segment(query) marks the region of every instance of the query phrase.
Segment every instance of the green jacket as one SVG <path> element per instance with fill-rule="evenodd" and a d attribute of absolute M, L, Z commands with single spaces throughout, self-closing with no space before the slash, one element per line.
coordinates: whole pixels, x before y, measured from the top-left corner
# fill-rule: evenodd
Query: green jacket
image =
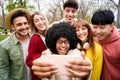
<path fill-rule="evenodd" d="M 23 54 L 22 45 L 17 39 L 14 33 L 13 35 L 12 35 L 0 42 L 0 80 L 27 80 L 26 73 L 26 69 L 24 63 Z"/>

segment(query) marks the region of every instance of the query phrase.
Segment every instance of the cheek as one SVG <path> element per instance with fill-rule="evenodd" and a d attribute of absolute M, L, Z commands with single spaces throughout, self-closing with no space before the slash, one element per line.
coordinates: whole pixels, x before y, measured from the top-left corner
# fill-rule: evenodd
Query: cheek
<path fill-rule="evenodd" d="M 95 33 L 95 29 L 93 28 L 91 28 L 93 33 Z"/>
<path fill-rule="evenodd" d="M 76 32 L 77 38 L 79 36 L 79 32 Z"/>
<path fill-rule="evenodd" d="M 34 25 L 37 26 L 37 22 L 34 22 Z"/>
<path fill-rule="evenodd" d="M 58 46 L 59 47 L 56 43 L 56 50 L 58 50 Z"/>

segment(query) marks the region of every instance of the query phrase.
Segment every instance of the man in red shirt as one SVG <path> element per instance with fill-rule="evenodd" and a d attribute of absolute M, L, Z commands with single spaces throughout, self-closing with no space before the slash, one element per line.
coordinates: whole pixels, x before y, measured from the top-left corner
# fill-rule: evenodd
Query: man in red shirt
<path fill-rule="evenodd" d="M 96 37 L 96 40 L 102 45 L 104 53 L 103 68 L 101 78 L 101 80 L 120 80 L 120 36 L 117 28 L 115 27 L 113 23 L 114 21 L 114 16 L 112 11 L 108 10 L 100 10 L 96 12 L 95 12 L 92 17 L 91 21 L 93 25 L 93 32 Z"/>

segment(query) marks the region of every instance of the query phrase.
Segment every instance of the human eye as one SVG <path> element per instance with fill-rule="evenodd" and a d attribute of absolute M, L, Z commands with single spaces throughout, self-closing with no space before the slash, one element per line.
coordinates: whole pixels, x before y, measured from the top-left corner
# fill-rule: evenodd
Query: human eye
<path fill-rule="evenodd" d="M 66 44 L 68 44 L 71 43 L 67 40 L 63 42 Z"/>
<path fill-rule="evenodd" d="M 71 10 L 67 9 L 66 8 L 66 12 L 69 12 Z"/>
<path fill-rule="evenodd" d="M 25 25 L 29 24 L 27 23 L 29 22 L 24 22 Z"/>
<path fill-rule="evenodd" d="M 45 18 L 43 17 L 41 17 L 41 20 L 45 20 Z"/>
<path fill-rule="evenodd" d="M 18 23 L 17 26 L 21 26 L 22 24 L 23 23 Z"/>
<path fill-rule="evenodd" d="M 72 13 L 75 13 L 76 11 L 77 10 L 73 10 Z"/>
<path fill-rule="evenodd" d="M 40 20 L 36 19 L 35 18 L 35 22 L 38 22 Z"/>
<path fill-rule="evenodd" d="M 59 40 L 58 39 L 57 44 L 62 44 L 62 42 L 63 41 Z"/>
<path fill-rule="evenodd" d="M 96 27 L 98 26 L 93 26 L 94 29 L 98 28 Z"/>
<path fill-rule="evenodd" d="M 86 30 L 88 28 L 84 26 L 83 28 L 82 26 L 82 30 Z"/>

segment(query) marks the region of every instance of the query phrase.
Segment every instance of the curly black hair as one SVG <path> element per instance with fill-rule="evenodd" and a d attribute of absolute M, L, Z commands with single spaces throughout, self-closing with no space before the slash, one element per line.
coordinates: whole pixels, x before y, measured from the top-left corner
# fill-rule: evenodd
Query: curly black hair
<path fill-rule="evenodd" d="M 67 38 L 70 43 L 70 48 L 68 49 L 72 49 L 76 48 L 77 42 L 77 38 L 75 30 L 73 26 L 68 23 L 64 22 L 60 22 L 60 23 L 53 24 L 47 31 L 46 33 L 45 40 L 47 46 L 53 53 L 58 54 L 57 50 L 56 49 L 56 44 L 57 40 L 61 37 L 63 37 Z"/>

